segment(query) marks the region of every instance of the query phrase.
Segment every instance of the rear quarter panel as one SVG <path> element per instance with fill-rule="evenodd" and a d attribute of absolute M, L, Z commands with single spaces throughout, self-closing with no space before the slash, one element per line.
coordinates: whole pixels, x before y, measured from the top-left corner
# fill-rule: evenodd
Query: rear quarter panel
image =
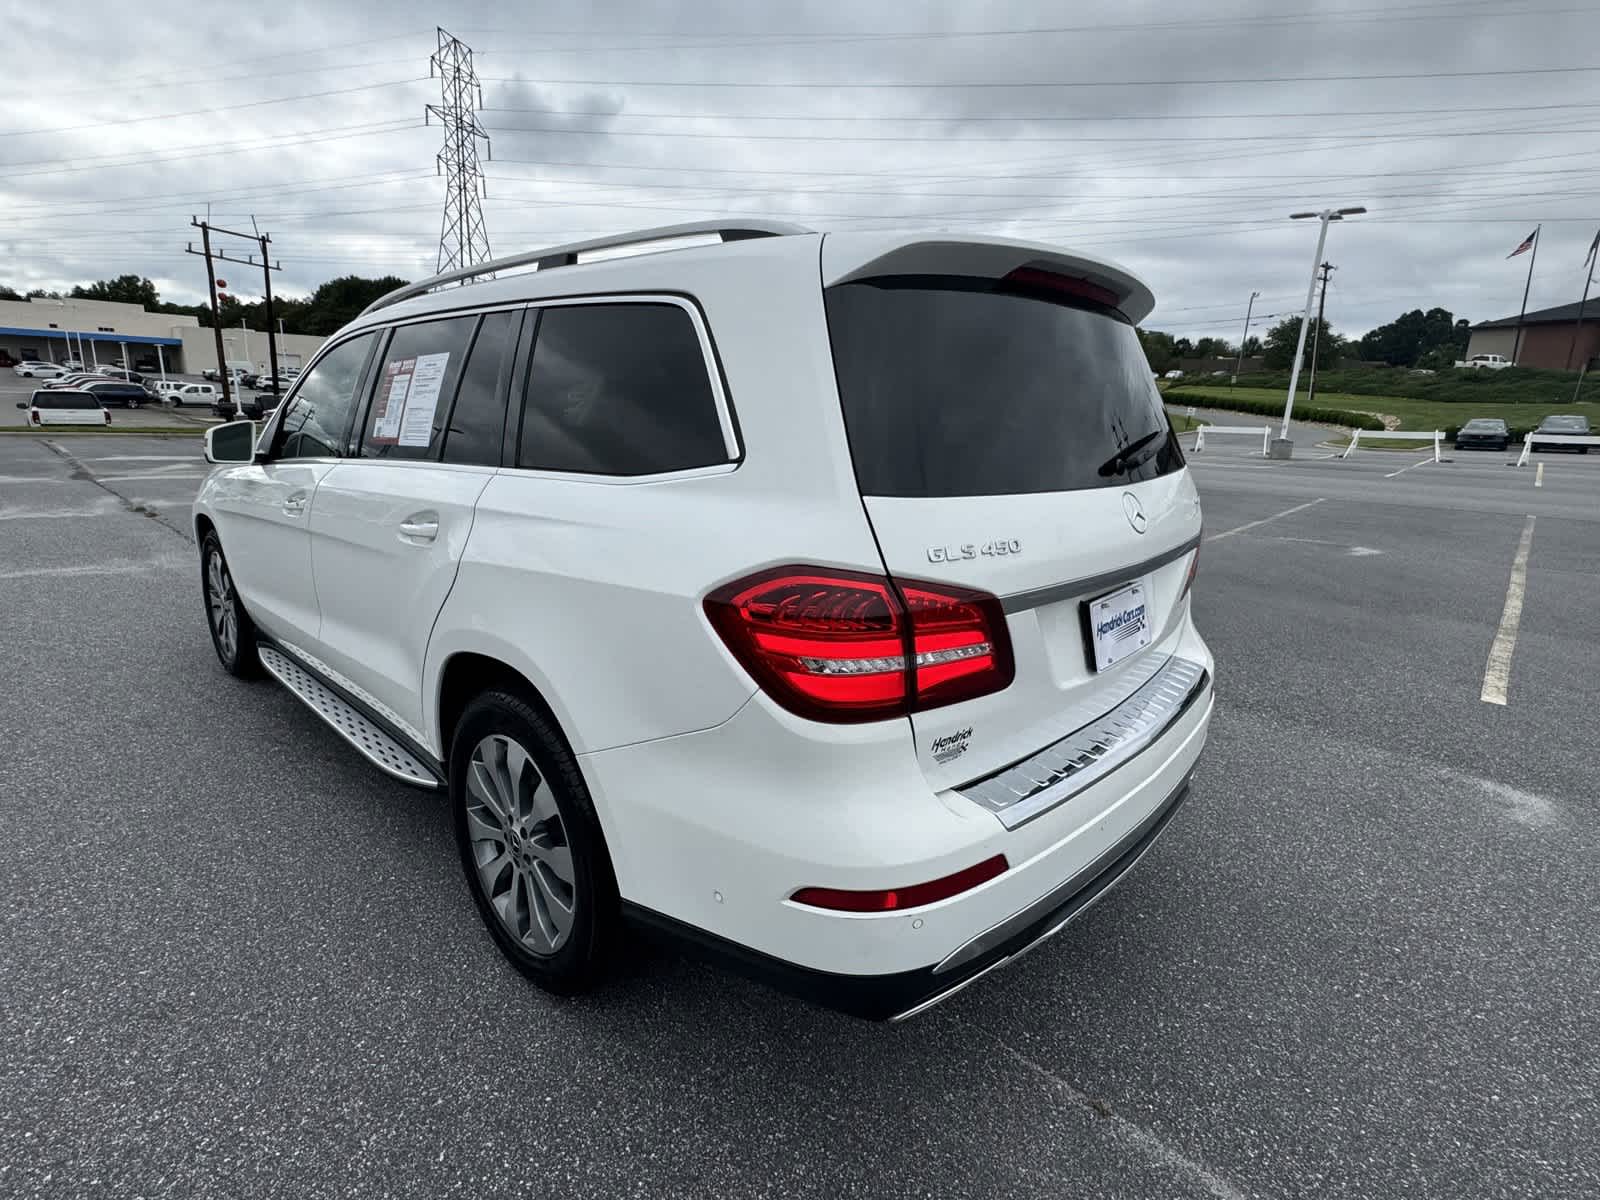
<path fill-rule="evenodd" d="M 727 466 L 639 479 L 615 479 L 502 468 L 481 497 L 455 587 L 442 609 L 428 652 L 424 681 L 426 730 L 439 741 L 437 688 L 448 658 L 463 651 L 489 655 L 517 669 L 540 689 L 578 754 L 709 728 L 731 718 L 757 689 L 705 620 L 701 601 L 713 587 L 769 566 L 797 562 L 875 571 L 883 569 L 856 488 L 837 399 L 818 276 L 818 237 L 748 240 L 707 256 L 661 254 L 584 266 L 574 295 L 669 293 L 690 297 L 705 317 L 738 430 L 743 459 Z"/>

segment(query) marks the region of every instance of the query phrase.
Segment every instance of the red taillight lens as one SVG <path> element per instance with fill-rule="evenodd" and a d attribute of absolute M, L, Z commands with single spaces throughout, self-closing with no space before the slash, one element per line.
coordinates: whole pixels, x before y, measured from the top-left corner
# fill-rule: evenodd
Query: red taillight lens
<path fill-rule="evenodd" d="M 939 879 L 903 888 L 875 890 L 851 890 L 815 887 L 802 888 L 791 896 L 792 901 L 807 906 L 845 912 L 873 912 L 896 911 L 928 905 L 971 889 L 1004 873 L 1009 867 L 1004 855 L 996 855 L 973 866 Z"/>
<path fill-rule="evenodd" d="M 793 566 L 769 570 L 718 589 L 704 600 L 708 619 L 741 664 L 776 701 L 799 715 L 827 722 L 861 722 L 905 714 L 1002 689 L 1010 683 L 1014 673 L 1003 613 L 996 598 L 964 589 L 919 583 L 897 587 L 885 577 L 840 570 Z"/>
<path fill-rule="evenodd" d="M 108 426 L 112 425 L 112 419 L 109 410 L 103 410 L 104 424 Z"/>
<path fill-rule="evenodd" d="M 30 412 L 30 423 L 36 425 L 42 425 L 42 420 L 40 412 L 33 408 Z"/>

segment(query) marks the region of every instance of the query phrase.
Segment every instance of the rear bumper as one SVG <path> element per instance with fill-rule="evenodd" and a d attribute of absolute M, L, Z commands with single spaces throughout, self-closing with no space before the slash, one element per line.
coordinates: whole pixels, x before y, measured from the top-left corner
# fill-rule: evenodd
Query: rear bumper
<path fill-rule="evenodd" d="M 1076 875 L 1033 904 L 975 938 L 942 962 L 929 967 L 881 975 L 851 975 L 812 969 L 768 955 L 637 905 L 624 903 L 625 915 L 636 927 L 707 958 L 742 975 L 817 1004 L 868 1020 L 904 1020 L 925 1010 L 1000 967 L 1005 966 L 1066 927 L 1102 897 L 1138 862 L 1167 826 L 1188 793 L 1189 776 L 1130 833 Z"/>
<path fill-rule="evenodd" d="M 1205 742 L 1214 703 L 1209 652 L 1187 620 L 1173 648 L 1206 669 L 1192 700 L 1136 755 L 1013 827 L 959 789 L 931 790 L 904 723 L 885 722 L 849 727 L 819 727 L 781 711 L 758 695 L 730 720 L 712 729 L 579 756 L 600 817 L 624 903 L 637 923 L 692 944 L 730 966 L 808 998 L 864 1016 L 896 1017 L 955 990 L 1053 932 L 1104 892 L 1147 847 L 1181 799 Z M 839 912 L 797 903 L 790 897 L 805 886 L 865 889 L 905 886 L 960 871 L 1002 853 L 1009 869 L 991 880 L 934 904 L 888 912 Z"/>

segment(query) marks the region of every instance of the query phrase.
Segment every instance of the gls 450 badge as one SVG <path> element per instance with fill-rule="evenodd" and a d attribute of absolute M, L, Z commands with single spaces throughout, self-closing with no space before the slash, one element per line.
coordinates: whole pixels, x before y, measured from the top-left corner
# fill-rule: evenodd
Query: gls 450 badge
<path fill-rule="evenodd" d="M 981 544 L 971 543 L 928 547 L 926 552 L 929 561 L 933 563 L 948 563 L 975 559 L 981 556 L 990 557 L 1016 555 L 1021 553 L 1020 541 L 1016 539 L 995 539 Z"/>

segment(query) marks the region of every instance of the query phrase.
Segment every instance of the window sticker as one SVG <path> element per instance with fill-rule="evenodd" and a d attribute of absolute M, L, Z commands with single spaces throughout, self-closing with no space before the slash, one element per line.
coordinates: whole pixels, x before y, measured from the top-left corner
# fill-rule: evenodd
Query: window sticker
<path fill-rule="evenodd" d="M 400 424 L 398 444 L 407 447 L 427 447 L 431 441 L 435 415 L 450 356 L 448 352 L 418 355 L 413 361 L 414 369 L 408 381 L 409 387 Z"/>

